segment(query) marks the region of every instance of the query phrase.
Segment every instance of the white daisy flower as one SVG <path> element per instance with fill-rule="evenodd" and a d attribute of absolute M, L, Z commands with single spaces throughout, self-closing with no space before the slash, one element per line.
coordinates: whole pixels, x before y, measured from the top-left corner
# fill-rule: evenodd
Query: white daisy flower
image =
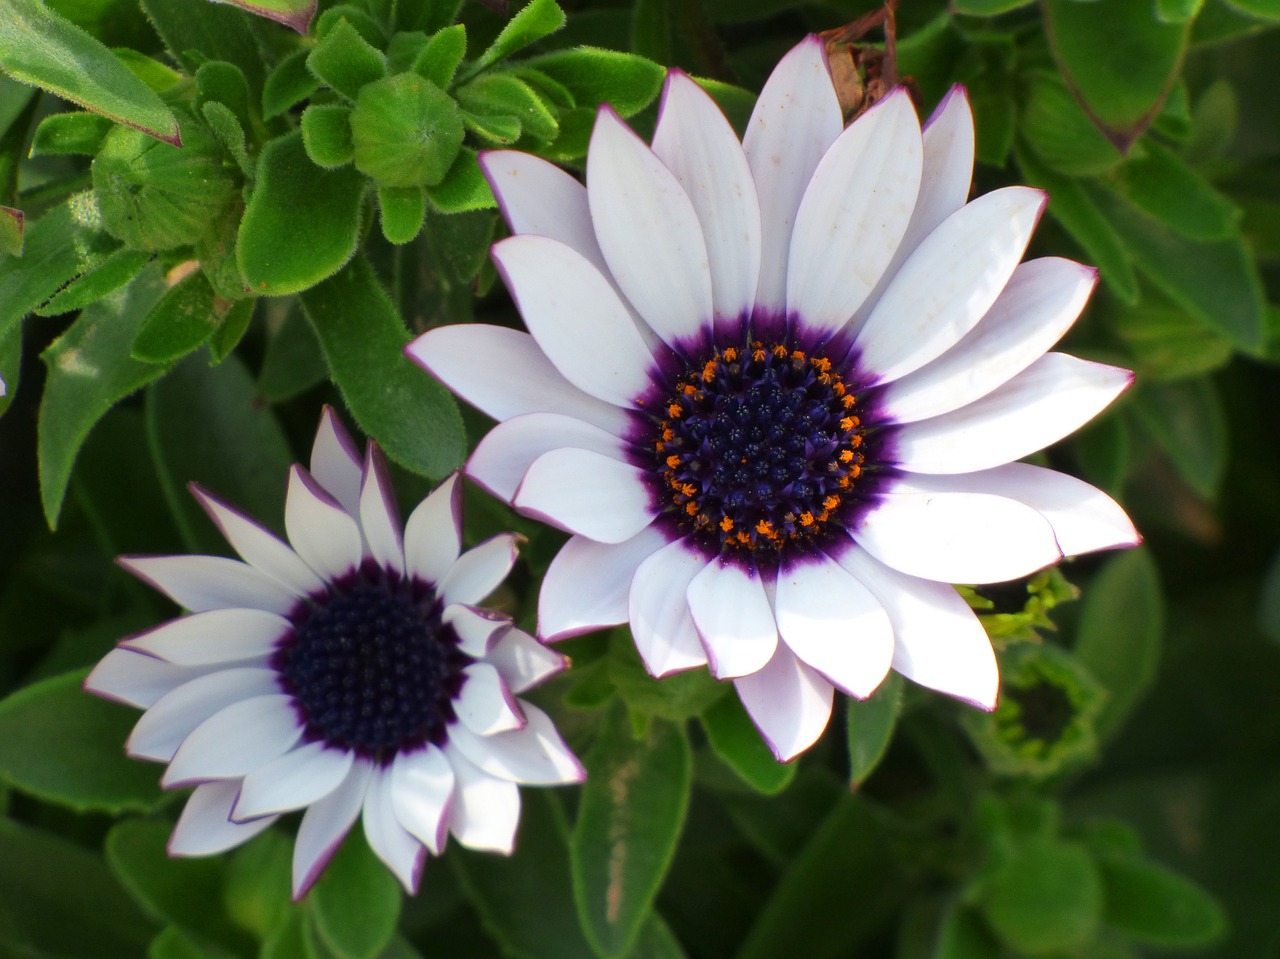
<path fill-rule="evenodd" d="M 219 854 L 257 835 L 287 811 L 304 809 L 293 857 L 293 895 L 299 899 L 314 882 L 358 817 L 371 848 L 410 892 L 416 890 L 427 852 L 441 854 L 449 832 L 465 846 L 510 853 L 521 807 L 517 785 L 580 782 L 585 773 L 544 712 L 516 695 L 566 667 L 566 660 L 512 625 L 510 617 L 476 606 L 504 580 L 516 557 L 517 537 L 506 533 L 461 553 L 460 485 L 453 475 L 415 509 L 402 533 L 383 455 L 371 442 L 363 458 L 331 410 L 325 408 L 308 469 L 291 468 L 285 514 L 289 545 L 211 494 L 193 485 L 193 492 L 242 559 L 195 555 L 120 558 L 120 564 L 191 612 L 122 642 L 87 676 L 87 690 L 146 710 L 126 743 L 129 755 L 169 764 L 160 783 L 167 789 L 195 786 L 168 844 L 171 856 Z"/>
<path fill-rule="evenodd" d="M 496 244 L 491 253 L 531 333 L 479 324 L 437 328 L 410 344 L 409 355 L 461 396 L 500 422 L 480 443 L 465 472 L 519 510 L 575 534 L 552 563 L 541 590 L 539 633 L 548 642 L 626 621 L 653 676 L 706 665 L 716 677 L 730 680 L 779 761 L 812 745 L 827 724 L 835 688 L 866 698 L 892 668 L 927 686 L 992 709 L 998 686 L 997 664 L 984 629 L 951 584 L 1004 581 L 1029 574 L 1067 555 L 1135 543 L 1139 538 L 1124 512 L 1105 494 L 1070 476 L 1016 461 L 1075 431 L 1130 385 L 1130 372 L 1048 351 L 1078 316 L 1096 280 L 1095 270 L 1058 257 L 1019 263 L 1047 199 L 1041 191 L 1012 186 L 966 202 L 973 167 L 973 119 L 963 89 L 953 89 L 922 131 L 908 94 L 898 88 L 845 129 L 821 43 L 811 36 L 782 59 L 759 98 L 742 144 L 710 97 L 679 70 L 668 75 L 652 147 L 641 141 L 607 106 L 598 115 L 586 163 L 586 185 L 536 157 L 506 150 L 483 155 L 483 166 L 514 235 Z"/>

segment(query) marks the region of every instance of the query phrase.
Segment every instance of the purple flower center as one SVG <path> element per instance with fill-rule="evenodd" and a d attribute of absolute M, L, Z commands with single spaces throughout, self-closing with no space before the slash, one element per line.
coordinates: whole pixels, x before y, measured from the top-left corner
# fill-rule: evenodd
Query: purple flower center
<path fill-rule="evenodd" d="M 443 606 L 432 587 L 367 564 L 358 571 L 331 585 L 323 596 L 311 598 L 290 616 L 296 626 L 273 655 L 272 662 L 284 691 L 293 696 L 308 741 L 319 741 L 388 762 L 396 753 L 428 743 L 444 745 L 447 727 L 456 717 L 453 705 L 464 681 L 463 668 L 474 660 L 458 648 L 458 636 L 440 619 Z"/>
<path fill-rule="evenodd" d="M 661 510 L 679 530 L 711 555 L 746 555 L 775 564 L 784 555 L 810 554 L 845 528 L 850 512 L 860 503 L 859 480 L 873 463 L 867 463 L 869 434 L 855 385 L 848 383 L 830 360 L 783 343 L 756 341 L 739 348 L 724 348 L 699 357 L 673 380 L 675 386 L 652 420 L 652 434 L 643 438 L 643 447 L 652 452 L 651 470 Z"/>

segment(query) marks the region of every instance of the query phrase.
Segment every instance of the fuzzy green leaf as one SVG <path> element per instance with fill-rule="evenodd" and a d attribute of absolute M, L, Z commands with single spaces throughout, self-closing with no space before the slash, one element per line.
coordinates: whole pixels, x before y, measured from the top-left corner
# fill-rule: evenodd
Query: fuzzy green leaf
<path fill-rule="evenodd" d="M 131 351 L 132 358 L 148 363 L 166 363 L 179 359 L 196 349 L 212 335 L 221 318 L 216 311 L 214 292 L 204 274 L 196 270 L 170 288 L 144 319 L 134 339 Z"/>
<path fill-rule="evenodd" d="M 422 188 L 415 187 L 403 188 L 381 187 L 378 191 L 380 222 L 384 236 L 390 243 L 403 244 L 412 241 L 422 229 L 426 213 L 426 201 Z"/>
<path fill-rule="evenodd" d="M 304 293 L 301 301 L 323 347 L 333 378 L 361 429 L 379 442 L 389 457 L 412 470 L 433 478 L 441 477 L 460 464 L 465 452 L 465 439 L 460 414 L 449 392 L 405 358 L 402 350 L 410 337 L 399 314 L 366 261 L 359 258 L 332 279 Z"/>
<path fill-rule="evenodd" d="M 491 189 L 479 167 L 474 152 L 464 147 L 460 152 L 443 181 L 436 185 L 427 187 L 426 192 L 434 207 L 441 213 L 452 214 L 494 208 L 497 204 Z"/>
<path fill-rule="evenodd" d="M 512 54 L 560 29 L 565 24 L 565 14 L 554 0 L 530 0 L 527 4 L 511 18 L 491 46 L 465 70 L 462 79 L 474 77 Z"/>
<path fill-rule="evenodd" d="M 226 3 L 252 13 L 281 23 L 305 35 L 316 10 L 316 0 L 214 0 L 214 2 Z"/>
<path fill-rule="evenodd" d="M 351 108 L 340 104 L 313 104 L 306 108 L 301 117 L 301 130 L 305 149 L 311 160 L 318 166 L 328 169 L 335 169 L 351 162 L 354 155 L 350 122 Z"/>
<path fill-rule="evenodd" d="M 64 112 L 48 116 L 38 126 L 33 137 L 30 152 L 31 156 L 73 154 L 96 155 L 113 124 L 111 119 L 96 113 Z"/>
<path fill-rule="evenodd" d="M 727 695 L 702 713 L 700 719 L 713 752 L 723 762 L 744 782 L 758 792 L 768 795 L 777 794 L 787 787 L 795 777 L 798 766 L 794 763 L 782 764 L 775 759 L 745 711 L 736 695 Z"/>
<path fill-rule="evenodd" d="M 901 706 L 903 683 L 899 674 L 891 671 L 882 683 L 868 699 L 861 701 L 850 699 L 847 708 L 846 721 L 850 766 L 850 783 L 855 788 L 861 785 L 875 769 L 886 752 L 891 741 Z"/>
<path fill-rule="evenodd" d="M 263 58 L 250 21 L 242 12 L 228 5 L 197 0 L 139 0 L 145 13 L 176 63 L 187 65 L 190 73 L 207 60 L 224 61 L 235 64 L 243 73 L 251 90 L 258 91 L 263 79 Z M 193 51 L 199 51 L 193 58 L 186 55 Z"/>
<path fill-rule="evenodd" d="M 301 133 L 295 132 L 269 142 L 259 158 L 257 183 L 242 219 L 237 242 L 237 260 L 248 284 L 255 295 L 277 296 L 306 290 L 337 272 L 354 255 L 359 237 L 362 201 L 367 181 L 351 167 L 328 172 L 318 167 L 307 156 Z"/>
<path fill-rule="evenodd" d="M 367 42 L 351 24 L 344 19 L 339 21 L 313 48 L 307 59 L 307 67 L 317 77 L 337 92 L 354 101 L 364 86 L 386 76 L 386 60 L 382 53 Z"/>
<path fill-rule="evenodd" d="M 0 0 L 0 68 L 16 79 L 41 88 L 170 144 L 181 145 L 177 119 L 155 92 L 138 79 L 105 45 L 37 0 Z"/>
<path fill-rule="evenodd" d="M 552 141 L 560 131 L 556 115 L 530 86 L 514 75 L 491 73 L 478 78 L 457 89 L 458 102 L 471 118 L 492 119 L 510 117 L 516 120 L 516 134 L 523 132 L 539 140 Z"/>
<path fill-rule="evenodd" d="M 0 780 L 33 796 L 82 812 L 92 811 L 112 813 L 149 811 L 164 799 L 157 785 L 156 767 L 126 758 L 123 745 L 139 714 L 83 692 L 84 671 L 52 677 L 24 688 L 0 701 Z"/>
<path fill-rule="evenodd" d="M 413 71 L 430 81 L 443 90 L 448 90 L 453 82 L 459 66 L 465 55 L 467 42 L 465 26 L 461 24 L 456 24 L 436 32 L 425 44 L 414 60 L 412 66 Z"/>
<path fill-rule="evenodd" d="M 38 439 L 40 486 L 46 520 L 51 528 L 55 528 L 78 451 L 94 425 L 115 403 L 166 372 L 166 365 L 143 363 L 132 359 L 130 349 L 139 326 L 165 289 L 157 269 L 143 272 L 127 289 L 85 308 L 69 329 L 41 354 L 48 372 L 38 423 Z"/>
<path fill-rule="evenodd" d="M 264 119 L 271 119 L 283 113 L 315 92 L 320 84 L 307 68 L 308 50 L 302 49 L 294 52 L 280 61 L 267 77 L 262 93 L 262 109 Z"/>
<path fill-rule="evenodd" d="M 625 119 L 647 106 L 659 93 L 665 74 L 664 68 L 655 63 L 637 55 L 591 47 L 579 47 L 530 59 L 525 65 L 543 72 L 572 92 L 579 106 L 592 109 L 607 101 Z"/>

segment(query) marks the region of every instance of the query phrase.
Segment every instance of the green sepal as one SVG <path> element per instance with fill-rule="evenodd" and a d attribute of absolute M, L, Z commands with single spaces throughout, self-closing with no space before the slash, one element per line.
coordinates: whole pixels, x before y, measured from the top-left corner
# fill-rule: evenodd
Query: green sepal
<path fill-rule="evenodd" d="M 309 157 L 318 166 L 328 169 L 335 169 L 351 162 L 354 155 L 350 120 L 351 108 L 341 104 L 312 104 L 303 111 L 300 125 L 304 146 Z"/>
<path fill-rule="evenodd" d="M 856 789 L 868 778 L 878 765 L 890 745 L 902 705 L 903 681 L 899 673 L 890 671 L 879 687 L 866 700 L 849 699 L 846 714 L 847 741 L 850 763 L 850 786 Z"/>
<path fill-rule="evenodd" d="M 364 86 L 386 77 L 386 62 L 383 54 L 367 42 L 347 20 L 341 18 L 335 25 L 316 45 L 307 57 L 306 65 L 312 74 L 349 100 L 355 101 Z"/>
<path fill-rule="evenodd" d="M 552 141 L 560 133 L 556 114 L 527 83 L 510 74 L 488 73 L 460 87 L 456 92 L 458 102 L 469 118 L 483 118 L 486 122 L 509 116 L 517 121 L 517 130 L 543 141 Z"/>
<path fill-rule="evenodd" d="M 351 117 L 351 130 L 356 168 L 382 185 L 394 187 L 431 186 L 441 183 L 458 157 L 465 134 L 462 117 L 456 102 L 433 83 L 414 73 L 403 73 L 368 85 L 361 90 Z"/>
<path fill-rule="evenodd" d="M 201 110 L 208 102 L 221 103 L 234 114 L 243 130 L 252 130 L 249 87 L 243 73 L 234 64 L 218 60 L 211 60 L 202 64 L 196 72 L 196 107 Z"/>
<path fill-rule="evenodd" d="M 431 36 L 414 60 L 411 69 L 443 90 L 448 90 L 452 84 L 466 51 L 467 41 L 465 25 L 455 24 L 439 31 Z"/>
<path fill-rule="evenodd" d="M 701 714 L 700 719 L 713 752 L 723 762 L 745 783 L 757 792 L 767 795 L 775 795 L 787 787 L 795 777 L 798 766 L 795 762 L 782 764 L 773 756 L 736 695 L 727 695 Z"/>
<path fill-rule="evenodd" d="M 554 0 L 531 0 L 510 19 L 499 35 L 483 54 L 467 67 L 460 79 L 465 80 L 476 76 L 513 53 L 559 30 L 565 23 L 565 14 Z"/>
<path fill-rule="evenodd" d="M 427 195 L 435 209 L 443 213 L 459 213 L 496 207 L 497 203 L 487 181 L 480 169 L 474 152 L 465 147 L 460 150 L 457 158 L 441 183 L 426 188 Z"/>
<path fill-rule="evenodd" d="M 290 54 L 279 62 L 266 78 L 262 95 L 262 109 L 264 119 L 271 119 L 284 113 L 296 104 L 312 95 L 319 87 L 319 82 L 307 68 L 307 60 L 310 50 L 300 49 Z"/>
<path fill-rule="evenodd" d="M 253 295 L 278 296 L 305 290 L 337 272 L 353 256 L 359 240 L 362 203 L 367 181 L 351 167 L 328 172 L 316 166 L 306 154 L 301 133 L 295 132 L 269 141 L 259 158 L 257 182 L 240 224 L 237 242 L 237 261 Z"/>
<path fill-rule="evenodd" d="M 378 194 L 381 228 L 386 239 L 393 244 L 403 244 L 412 241 L 422 229 L 426 213 L 426 202 L 422 187 L 397 188 L 393 187 L 379 187 Z"/>
<path fill-rule="evenodd" d="M 170 288 L 146 316 L 134 337 L 130 355 L 136 360 L 149 363 L 166 363 L 177 360 L 196 349 L 212 335 L 221 320 L 215 309 L 215 294 L 204 274 L 197 269 Z M 228 309 L 231 303 L 223 302 Z"/>
<path fill-rule="evenodd" d="M 48 116 L 38 125 L 32 139 L 30 156 L 76 154 L 93 156 L 99 151 L 105 138 L 114 125 L 112 120 L 99 114 L 83 112 L 64 112 Z"/>

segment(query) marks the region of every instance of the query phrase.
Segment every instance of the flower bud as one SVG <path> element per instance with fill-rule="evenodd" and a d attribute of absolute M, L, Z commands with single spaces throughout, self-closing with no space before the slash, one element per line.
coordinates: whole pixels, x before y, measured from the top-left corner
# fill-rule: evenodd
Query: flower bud
<path fill-rule="evenodd" d="M 436 85 L 414 73 L 404 73 L 363 86 L 350 117 L 355 167 L 384 187 L 432 186 L 442 180 L 456 157 L 464 139 L 463 121 L 457 103 Z"/>

